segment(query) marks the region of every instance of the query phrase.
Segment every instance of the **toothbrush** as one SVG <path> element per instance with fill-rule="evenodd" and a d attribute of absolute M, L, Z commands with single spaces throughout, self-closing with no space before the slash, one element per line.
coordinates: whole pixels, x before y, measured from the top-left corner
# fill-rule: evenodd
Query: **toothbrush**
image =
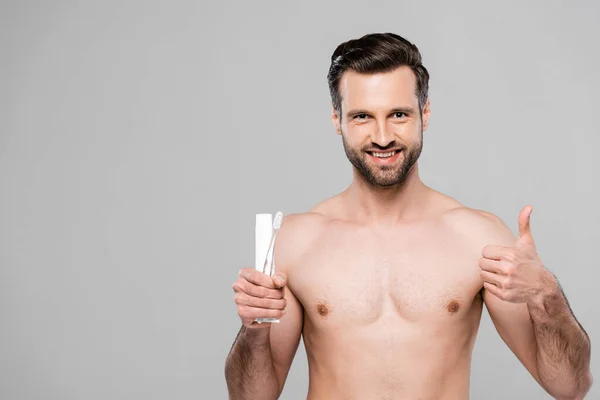
<path fill-rule="evenodd" d="M 277 233 L 281 226 L 283 215 L 279 210 L 276 214 L 273 220 L 273 229 L 271 241 L 268 249 L 265 261 L 263 268 L 263 272 L 268 275 L 272 276 L 274 272 L 274 263 L 273 256 L 274 250 L 275 240 Z"/>
<path fill-rule="evenodd" d="M 277 212 L 273 220 L 273 228 L 272 235 L 269 247 L 267 251 L 265 262 L 263 266 L 263 272 L 271 277 L 274 272 L 274 263 L 273 256 L 275 240 L 278 231 L 281 225 L 283 216 L 282 212 Z M 264 322 L 279 323 L 279 319 L 275 318 L 257 318 L 256 321 L 260 324 Z"/>

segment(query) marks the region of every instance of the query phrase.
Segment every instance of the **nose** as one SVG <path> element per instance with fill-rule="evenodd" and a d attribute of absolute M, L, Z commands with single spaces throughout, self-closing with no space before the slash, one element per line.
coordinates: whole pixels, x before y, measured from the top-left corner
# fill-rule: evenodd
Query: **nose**
<path fill-rule="evenodd" d="M 389 130 L 385 121 L 378 121 L 377 124 L 376 131 L 371 135 L 371 139 L 373 143 L 383 148 L 384 148 L 391 144 L 394 140 L 394 134 Z"/>

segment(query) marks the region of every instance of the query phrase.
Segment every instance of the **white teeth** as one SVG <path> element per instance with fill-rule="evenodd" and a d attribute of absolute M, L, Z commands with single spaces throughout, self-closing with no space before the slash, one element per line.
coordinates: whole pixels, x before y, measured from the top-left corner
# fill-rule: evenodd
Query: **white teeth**
<path fill-rule="evenodd" d="M 387 158 L 392 156 L 397 153 L 395 152 L 397 151 L 391 151 L 393 152 L 381 153 L 372 152 L 372 155 L 379 158 Z"/>

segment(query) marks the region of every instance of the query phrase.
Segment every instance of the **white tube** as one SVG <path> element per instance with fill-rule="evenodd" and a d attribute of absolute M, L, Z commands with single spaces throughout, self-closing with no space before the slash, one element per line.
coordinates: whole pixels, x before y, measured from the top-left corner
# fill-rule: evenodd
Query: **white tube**
<path fill-rule="evenodd" d="M 273 227 L 272 226 L 272 214 L 256 214 L 255 237 L 255 266 L 256 270 L 263 272 L 264 264 L 272 236 Z"/>

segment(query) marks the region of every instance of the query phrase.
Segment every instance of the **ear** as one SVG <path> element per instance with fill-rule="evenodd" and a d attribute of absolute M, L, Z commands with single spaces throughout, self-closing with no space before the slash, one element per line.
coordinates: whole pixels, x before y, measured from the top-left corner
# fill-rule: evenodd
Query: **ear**
<path fill-rule="evenodd" d="M 341 135 L 341 119 L 332 103 L 331 102 L 332 112 L 331 119 L 335 129 L 336 134 Z"/>
<path fill-rule="evenodd" d="M 423 131 L 425 131 L 428 127 L 428 123 L 430 116 L 431 111 L 430 106 L 430 102 L 429 98 L 428 98 L 423 110 L 422 116 L 423 122 Z"/>

